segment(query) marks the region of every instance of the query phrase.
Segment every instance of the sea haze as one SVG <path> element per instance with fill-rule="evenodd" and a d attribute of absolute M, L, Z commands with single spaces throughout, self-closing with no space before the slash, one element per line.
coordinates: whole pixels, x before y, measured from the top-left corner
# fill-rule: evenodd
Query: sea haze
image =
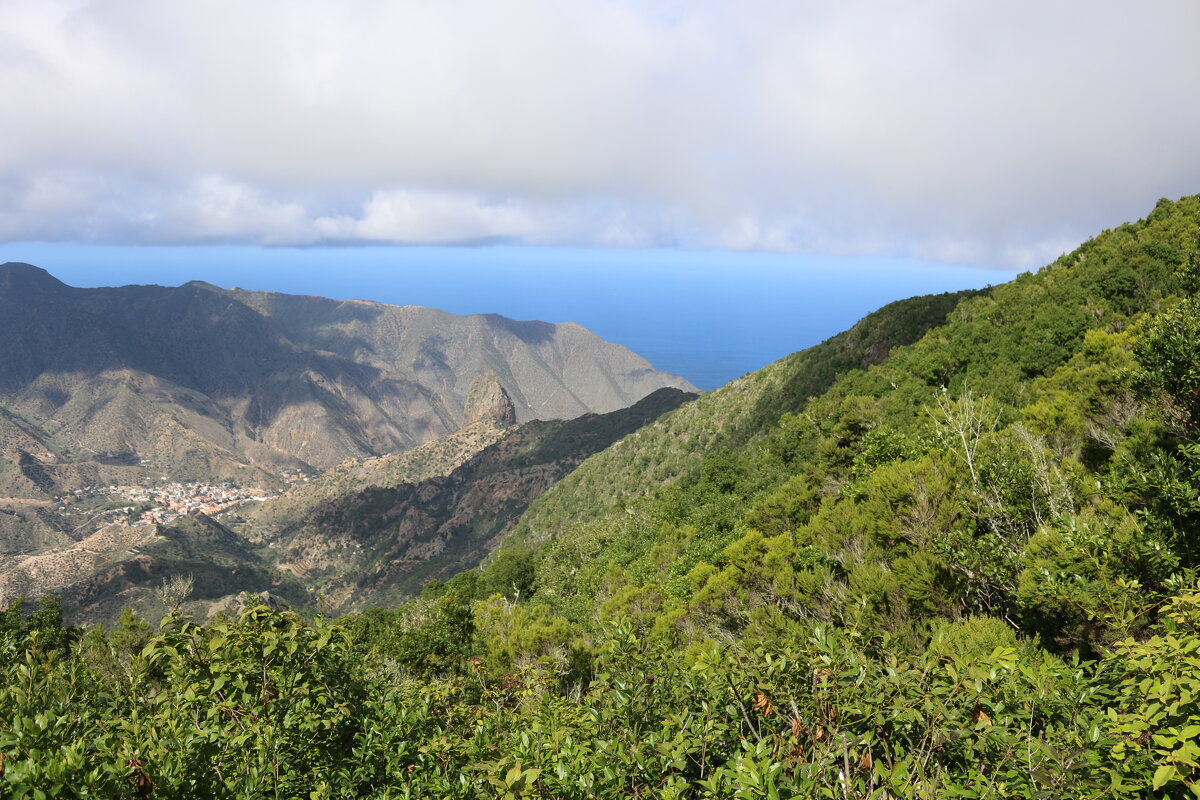
<path fill-rule="evenodd" d="M 5 245 L 0 261 L 24 261 L 40 266 L 68 284 L 86 287 L 138 283 L 174 285 L 200 279 L 217 285 L 435 307 L 458 314 L 496 313 L 517 319 L 578 322 L 604 338 L 630 347 L 657 367 L 683 376 L 708 391 L 792 352 L 817 343 L 846 328 L 867 313 L 891 301 L 915 295 L 981 287 L 1010 280 L 1016 273 L 902 259 L 846 258 L 672 250 L 600 250 L 495 246 L 471 248 L 422 247 L 270 248 L 243 246 L 175 247 L 127 247 L 32 243 Z"/>

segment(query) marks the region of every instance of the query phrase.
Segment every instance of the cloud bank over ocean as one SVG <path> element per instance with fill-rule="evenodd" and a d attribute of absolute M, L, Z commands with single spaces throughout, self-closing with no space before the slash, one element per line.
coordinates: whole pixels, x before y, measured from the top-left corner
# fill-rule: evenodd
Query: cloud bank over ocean
<path fill-rule="evenodd" d="M 895 256 L 1017 267 L 1038 266 L 1106 225 L 1139 215 L 1157 198 L 1195 192 L 1200 184 L 1200 104 L 1194 103 L 1200 6 L 1186 0 L 1160 0 L 1134 8 L 1118 2 L 905 3 L 650 3 L 552 0 L 322 3 L 301 1 L 185 3 L 5 0 L 0 18 L 0 239 L 109 243 L 406 244 L 514 243 L 612 247 L 670 247 Z"/>

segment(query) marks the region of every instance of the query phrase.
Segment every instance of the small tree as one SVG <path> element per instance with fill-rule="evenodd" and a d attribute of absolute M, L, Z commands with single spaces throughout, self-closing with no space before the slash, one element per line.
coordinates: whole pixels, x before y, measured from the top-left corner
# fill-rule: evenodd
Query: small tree
<path fill-rule="evenodd" d="M 1197 253 L 1193 253 L 1181 274 L 1181 279 L 1190 296 L 1152 321 L 1145 332 L 1135 343 L 1134 353 L 1142 369 L 1135 374 L 1135 387 L 1153 405 L 1159 409 L 1168 425 L 1181 437 L 1194 441 L 1200 428 L 1200 304 L 1194 295 L 1200 288 L 1200 268 Z"/>
<path fill-rule="evenodd" d="M 191 594 L 194 584 L 194 576 L 177 574 L 164 578 L 154 590 L 154 595 L 165 608 L 167 615 L 177 612 L 182 604 Z"/>

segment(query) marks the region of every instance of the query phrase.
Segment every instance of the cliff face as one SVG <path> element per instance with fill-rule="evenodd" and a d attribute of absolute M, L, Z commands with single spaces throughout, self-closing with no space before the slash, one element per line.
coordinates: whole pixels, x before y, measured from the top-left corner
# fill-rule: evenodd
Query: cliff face
<path fill-rule="evenodd" d="M 283 470 L 330 467 L 348 458 L 372 457 L 411 449 L 488 416 L 503 424 L 616 410 L 663 386 L 691 389 L 686 380 L 656 370 L 629 350 L 602 340 L 577 325 L 513 321 L 494 315 L 458 316 L 431 309 L 221 289 L 205 284 L 82 289 L 64 285 L 42 270 L 26 264 L 0 265 L 0 466 L 0 496 L 42 497 L 88 483 L 135 482 L 145 476 L 269 483 Z"/>
<path fill-rule="evenodd" d="M 490 421 L 504 425 L 510 425 L 516 422 L 515 406 L 494 372 L 489 372 L 474 379 L 468 387 L 463 423 L 464 427 L 482 421 Z"/>

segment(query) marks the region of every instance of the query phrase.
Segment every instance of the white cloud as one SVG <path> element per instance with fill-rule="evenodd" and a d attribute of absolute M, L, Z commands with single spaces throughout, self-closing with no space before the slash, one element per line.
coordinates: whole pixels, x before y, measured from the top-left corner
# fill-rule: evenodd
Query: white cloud
<path fill-rule="evenodd" d="M 539 231 L 537 222 L 518 204 L 508 200 L 485 201 L 470 195 L 436 191 L 391 190 L 375 192 L 365 205 L 361 217 L 345 216 L 318 218 L 313 225 L 324 238 L 381 242 L 407 242 L 417 244 L 440 244 L 459 241 L 484 241 L 494 239 L 520 239 L 536 236 Z"/>
<path fill-rule="evenodd" d="M 906 3 L 638 2 L 631 0 L 446 0 L 439 2 L 274 0 L 159 3 L 152 0 L 0 0 L 0 238 L 129 242 L 207 241 L 456 243 L 494 240 L 615 246 L 671 245 L 837 253 L 890 253 L 1019 266 L 1037 265 L 1101 228 L 1144 214 L 1158 197 L 1200 192 L 1200 104 L 1194 103 L 1200 6 L 1189 0 L 1156 0 L 1136 6 L 1115 2 Z"/>

